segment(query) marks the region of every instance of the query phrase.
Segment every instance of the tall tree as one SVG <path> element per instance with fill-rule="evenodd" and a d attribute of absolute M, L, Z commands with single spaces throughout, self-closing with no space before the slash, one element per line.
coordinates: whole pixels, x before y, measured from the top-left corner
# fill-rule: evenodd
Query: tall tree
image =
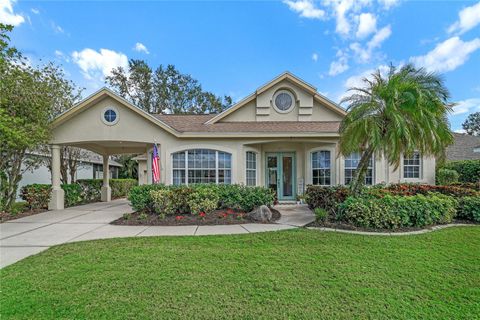
<path fill-rule="evenodd" d="M 372 79 L 363 79 L 364 88 L 350 88 L 351 95 L 342 100 L 348 107 L 348 113 L 342 122 L 340 129 L 340 152 L 346 156 L 354 152 L 361 152 L 362 156 L 350 187 L 354 193 L 358 193 L 363 185 L 370 158 L 375 154 L 379 156 L 385 156 L 389 164 L 399 168 L 402 154 L 409 156 L 416 151 L 428 156 L 444 157 L 445 149 L 453 140 L 447 116 L 452 109 L 452 104 L 448 103 L 449 91 L 445 86 L 442 77 L 434 73 L 429 73 L 422 68 L 418 69 L 409 63 L 398 70 L 392 65 L 385 76 L 378 70 L 372 74 Z"/>
<path fill-rule="evenodd" d="M 128 71 L 120 67 L 112 70 L 111 75 L 106 77 L 107 84 L 113 88 L 123 97 L 129 100 L 138 107 L 150 113 L 190 114 L 218 113 L 232 105 L 232 99 L 228 96 L 220 97 L 208 91 L 203 91 L 201 84 L 198 81 L 187 74 L 183 74 L 172 65 L 165 66 L 161 65 L 154 71 L 144 60 L 129 60 Z"/>
<path fill-rule="evenodd" d="M 468 135 L 480 136 L 480 112 L 476 112 L 469 115 L 465 121 L 462 125 L 463 129 L 465 130 Z"/>
<path fill-rule="evenodd" d="M 50 135 L 50 123 L 56 110 L 68 108 L 65 102 L 70 100 L 65 94 L 65 90 L 73 86 L 70 81 L 65 80 L 62 70 L 58 67 L 50 63 L 40 67 L 33 67 L 24 59 L 20 53 L 9 45 L 8 33 L 12 30 L 11 26 L 0 24 L 0 156 L 0 210 L 8 210 L 15 200 L 19 182 L 24 171 L 37 163 L 35 158 L 26 159 L 26 150 L 33 150 L 48 142 Z"/>

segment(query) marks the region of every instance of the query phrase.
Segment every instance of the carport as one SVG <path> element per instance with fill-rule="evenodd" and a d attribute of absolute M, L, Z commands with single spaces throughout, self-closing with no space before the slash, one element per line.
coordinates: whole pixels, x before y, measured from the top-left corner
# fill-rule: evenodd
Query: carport
<path fill-rule="evenodd" d="M 161 148 L 161 143 L 157 139 L 160 127 L 164 131 L 175 132 L 169 126 L 120 97 L 107 88 L 103 88 L 80 102 L 70 109 L 56 118 L 52 124 L 52 136 L 50 141 L 52 162 L 51 174 L 52 186 L 52 191 L 49 210 L 64 209 L 64 192 L 61 187 L 60 172 L 60 146 L 74 146 L 95 152 L 103 156 L 103 165 L 104 169 L 103 184 L 101 191 L 101 201 L 111 202 L 111 191 L 109 183 L 109 156 L 120 154 L 145 154 L 150 155 L 154 142 Z M 151 167 L 147 166 L 148 174 L 148 183 L 151 183 Z M 151 160 L 150 156 L 146 159 Z"/>

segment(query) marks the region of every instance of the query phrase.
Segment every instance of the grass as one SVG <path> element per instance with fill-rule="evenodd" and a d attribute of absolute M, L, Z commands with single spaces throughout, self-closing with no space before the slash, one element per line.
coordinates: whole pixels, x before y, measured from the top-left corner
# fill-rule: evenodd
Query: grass
<path fill-rule="evenodd" d="M 138 318 L 255 319 L 259 318 L 412 319 L 476 319 L 480 314 L 480 227 L 465 227 L 447 229 L 423 235 L 402 237 L 363 236 L 302 230 L 232 236 L 145 238 L 116 239 L 74 243 L 55 247 L 1 270 L 1 318 L 47 319 L 60 318 L 76 319 L 91 318 L 126 319 Z"/>

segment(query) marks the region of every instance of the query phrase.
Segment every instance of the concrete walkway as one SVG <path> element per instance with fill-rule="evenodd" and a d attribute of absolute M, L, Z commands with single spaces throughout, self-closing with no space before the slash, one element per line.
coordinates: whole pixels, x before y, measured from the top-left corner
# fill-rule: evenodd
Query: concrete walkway
<path fill-rule="evenodd" d="M 186 235 L 195 236 L 205 235 L 236 234 L 284 230 L 304 226 L 314 220 L 314 216 L 306 206 L 284 205 L 274 207 L 282 213 L 282 218 L 274 224 L 250 224 L 203 226 L 130 226 L 109 225 L 110 222 L 119 218 L 125 213 L 134 212 L 127 201 L 123 199 L 105 203 L 95 203 L 69 208 L 64 210 L 50 211 L 10 221 L 0 224 L 0 268 L 4 267 L 17 261 L 45 250 L 52 246 L 70 242 L 99 239 L 123 237 L 164 236 L 182 236 Z"/>

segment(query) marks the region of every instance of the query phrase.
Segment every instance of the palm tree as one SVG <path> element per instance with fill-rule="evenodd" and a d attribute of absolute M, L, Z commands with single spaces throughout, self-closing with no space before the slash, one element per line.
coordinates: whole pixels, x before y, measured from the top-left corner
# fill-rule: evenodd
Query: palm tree
<path fill-rule="evenodd" d="M 409 156 L 417 151 L 424 155 L 443 158 L 446 146 L 454 142 L 447 116 L 452 109 L 453 104 L 447 102 L 450 95 L 440 75 L 428 72 L 422 68 L 417 69 L 409 63 L 398 70 L 392 65 L 384 77 L 379 70 L 374 72 L 371 79 L 363 79 L 364 88 L 350 88 L 351 95 L 343 99 L 341 103 L 346 103 L 348 113 L 342 122 L 340 128 L 340 152 L 344 155 L 348 155 L 354 152 L 361 152 L 361 158 L 350 187 L 354 194 L 358 193 L 363 185 L 370 158 L 374 155 L 385 156 L 390 164 L 397 169 L 400 164 L 402 154 Z"/>

